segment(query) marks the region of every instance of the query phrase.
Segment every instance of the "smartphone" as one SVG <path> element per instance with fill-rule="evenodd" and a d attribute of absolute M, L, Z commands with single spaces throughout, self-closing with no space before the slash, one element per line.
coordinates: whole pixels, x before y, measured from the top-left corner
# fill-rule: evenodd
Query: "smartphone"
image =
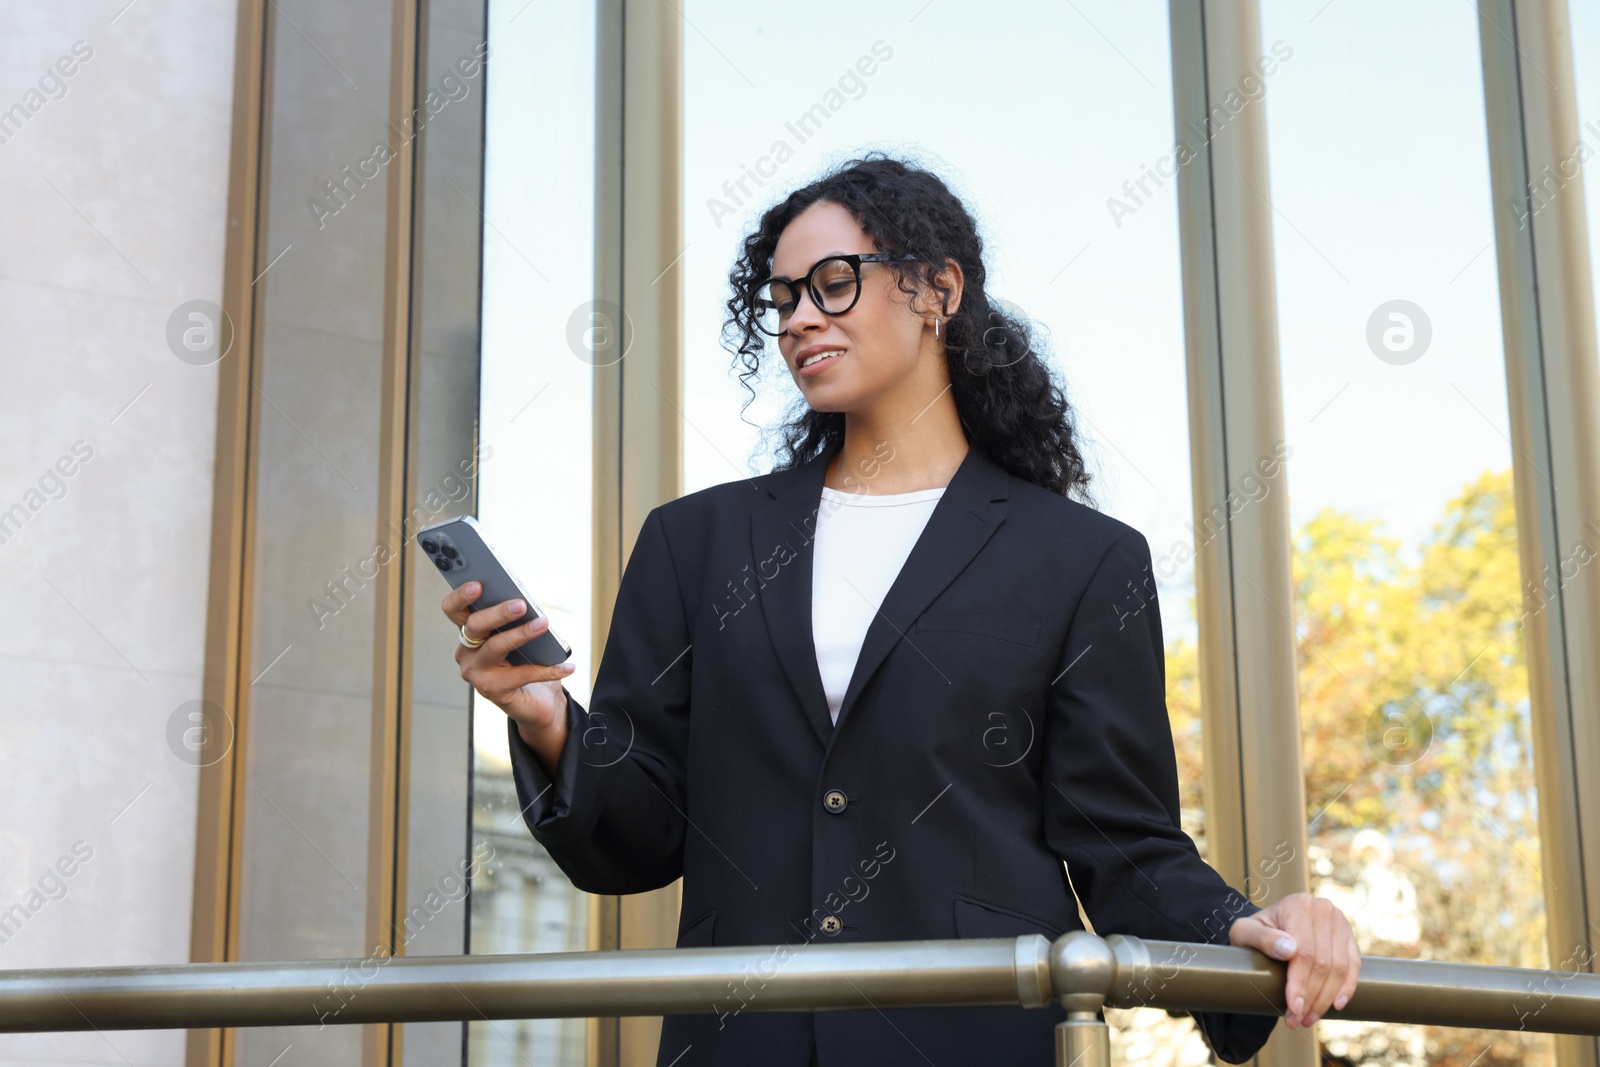
<path fill-rule="evenodd" d="M 469 515 L 428 525 L 416 534 L 417 543 L 454 589 L 472 580 L 480 583 L 481 591 L 476 603 L 486 608 L 513 599 L 522 599 L 530 610 L 491 632 L 496 634 L 546 615 L 495 553 L 483 533 L 481 524 Z M 549 628 L 507 654 L 507 663 L 552 666 L 570 658 L 572 648 Z"/>

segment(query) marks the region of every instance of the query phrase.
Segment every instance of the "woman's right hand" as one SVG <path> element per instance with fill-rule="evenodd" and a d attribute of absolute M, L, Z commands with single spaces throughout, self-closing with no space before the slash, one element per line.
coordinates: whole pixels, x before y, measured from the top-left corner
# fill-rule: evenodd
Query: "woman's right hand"
<path fill-rule="evenodd" d="M 490 632 L 527 612 L 525 601 L 511 600 L 475 611 L 470 604 L 482 592 L 478 582 L 467 582 L 447 595 L 441 605 L 444 614 L 473 640 L 483 641 L 482 647 L 470 648 L 458 641 L 455 654 L 462 678 L 516 722 L 519 734 L 539 758 L 548 773 L 554 775 L 567 734 L 566 698 L 561 683 L 576 668 L 571 660 L 554 666 L 509 664 L 506 659 L 509 652 L 549 627 L 544 616 L 490 637 Z"/>

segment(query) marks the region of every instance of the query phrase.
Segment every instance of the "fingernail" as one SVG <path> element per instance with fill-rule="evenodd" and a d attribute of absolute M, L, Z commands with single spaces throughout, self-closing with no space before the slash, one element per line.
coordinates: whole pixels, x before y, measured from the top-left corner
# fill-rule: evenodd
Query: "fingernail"
<path fill-rule="evenodd" d="M 513 614 L 521 614 L 525 609 L 525 603 L 519 599 L 510 601 L 509 608 Z"/>
<path fill-rule="evenodd" d="M 1348 996 L 1340 995 L 1335 1002 L 1335 1007 L 1341 1010 L 1345 1007 L 1348 1002 Z"/>
<path fill-rule="evenodd" d="M 1297 996 L 1294 1003 L 1294 1010 L 1297 1016 L 1303 1013 L 1305 1008 L 1305 1002 L 1303 996 Z"/>
<path fill-rule="evenodd" d="M 576 667 L 574 663 L 568 662 L 562 665 L 564 671 L 569 674 L 575 671 Z"/>
<path fill-rule="evenodd" d="M 1281 956 L 1288 956 L 1294 954 L 1296 947 L 1296 943 L 1292 937 L 1285 936 L 1279 938 L 1275 944 L 1275 951 Z"/>
<path fill-rule="evenodd" d="M 478 583 L 474 582 L 468 582 L 463 588 L 466 595 L 471 596 L 475 596 L 479 591 Z"/>

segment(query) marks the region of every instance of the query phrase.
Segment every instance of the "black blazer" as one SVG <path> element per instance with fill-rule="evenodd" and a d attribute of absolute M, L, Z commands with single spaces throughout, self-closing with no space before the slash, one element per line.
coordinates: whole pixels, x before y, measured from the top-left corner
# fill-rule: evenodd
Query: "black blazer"
<path fill-rule="evenodd" d="M 650 511 L 626 567 L 588 710 L 568 695 L 569 734 L 553 782 L 509 722 L 514 779 L 530 831 L 580 890 L 603 894 L 641 893 L 683 878 L 679 946 L 766 945 L 776 965 L 806 942 L 1019 936 L 1082 929 L 1073 889 L 1097 933 L 1225 944 L 1232 919 L 1258 910 L 1205 863 L 1179 825 L 1177 770 L 1165 703 L 1163 643 L 1146 539 L 1133 527 L 1011 475 L 971 445 L 869 627 L 834 727 L 817 667 L 811 629 L 812 540 L 830 448 L 803 466 L 700 490 Z M 794 1065 L 883 1064 L 1051 1064 L 1060 1006 L 760 1013 L 757 973 L 704 1014 L 664 1019 L 659 1065 Z M 1238 1063 L 1265 1043 L 1276 1016 L 1198 1013 L 1201 1030 L 1220 1057 Z"/>

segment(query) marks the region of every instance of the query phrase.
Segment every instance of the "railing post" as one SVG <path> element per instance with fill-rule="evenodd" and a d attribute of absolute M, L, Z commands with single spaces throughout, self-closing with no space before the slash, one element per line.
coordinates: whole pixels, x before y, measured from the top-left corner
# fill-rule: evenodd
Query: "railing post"
<path fill-rule="evenodd" d="M 1097 994 L 1080 993 L 1060 997 L 1069 1017 L 1057 1025 L 1055 1033 L 1056 1059 L 1057 1067 L 1110 1067 L 1111 1059 L 1109 1029 L 1100 1012 L 1105 999 Z"/>
<path fill-rule="evenodd" d="M 1056 1067 L 1111 1067 L 1109 1029 L 1101 1013 L 1117 970 L 1117 963 L 1111 947 L 1106 941 L 1085 931 L 1072 931 L 1052 943 L 1050 954 L 1051 985 L 1068 1017 L 1055 1028 Z"/>

